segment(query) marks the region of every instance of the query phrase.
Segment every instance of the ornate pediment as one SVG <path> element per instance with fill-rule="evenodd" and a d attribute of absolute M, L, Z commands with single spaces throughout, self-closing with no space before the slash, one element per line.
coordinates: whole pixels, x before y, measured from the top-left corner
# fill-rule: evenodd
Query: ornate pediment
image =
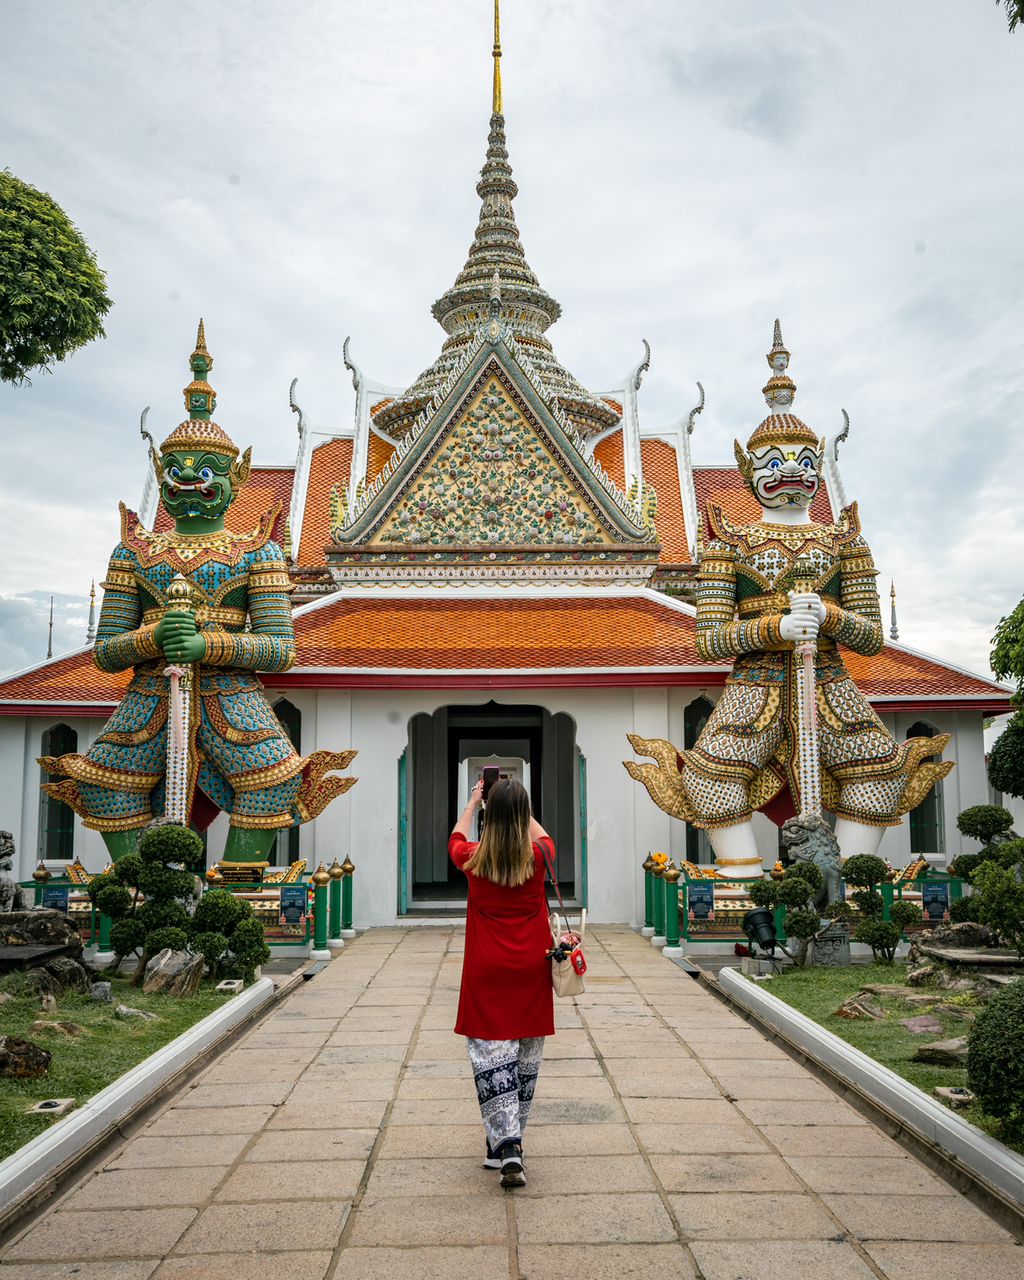
<path fill-rule="evenodd" d="M 500 332 L 480 344 L 412 436 L 402 444 L 370 492 L 358 499 L 353 511 L 338 510 L 328 562 L 337 580 L 370 577 L 375 563 L 384 578 L 424 577 L 397 567 L 433 560 L 439 573 L 443 562 L 480 563 L 492 572 L 478 576 L 509 576 L 508 564 L 521 566 L 511 576 L 524 576 L 529 563 L 604 563 L 603 580 L 612 578 L 612 563 L 629 562 L 631 581 L 647 573 L 659 550 L 652 525 L 639 505 L 618 490 L 598 466 L 581 451 L 582 442 L 570 424 L 539 395 L 526 356 Z M 573 570 L 553 576 L 579 576 Z"/>

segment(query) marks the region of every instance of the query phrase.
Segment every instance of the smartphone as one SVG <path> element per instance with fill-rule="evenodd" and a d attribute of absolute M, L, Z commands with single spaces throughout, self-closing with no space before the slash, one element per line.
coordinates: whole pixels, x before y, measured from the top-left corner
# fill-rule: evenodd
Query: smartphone
<path fill-rule="evenodd" d="M 488 766 L 483 768 L 482 774 L 483 784 L 482 799 L 486 803 L 491 787 L 498 781 L 500 774 L 499 768 L 495 766 Z"/>

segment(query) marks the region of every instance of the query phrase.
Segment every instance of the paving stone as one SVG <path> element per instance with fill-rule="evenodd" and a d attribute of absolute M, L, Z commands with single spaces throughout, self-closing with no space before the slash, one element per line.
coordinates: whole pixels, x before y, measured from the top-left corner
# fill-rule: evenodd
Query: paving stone
<path fill-rule="evenodd" d="M 201 1079 L 202 1086 L 226 1084 L 247 1086 L 256 1079 L 261 1083 L 275 1082 L 294 1083 L 306 1068 L 312 1058 L 301 1061 L 289 1061 L 273 1063 L 252 1064 L 244 1061 L 249 1055 L 234 1055 L 204 1074 Z"/>
<path fill-rule="evenodd" d="M 419 1247 L 415 1249 L 380 1247 L 371 1248 L 349 1247 L 343 1251 L 331 1280 L 488 1280 L 508 1275 L 508 1252 L 505 1246 L 477 1246 L 473 1247 Z"/>
<path fill-rule="evenodd" d="M 759 1280 L 791 1280 L 795 1277 L 827 1276 L 831 1280 L 876 1280 L 874 1272 L 849 1244 L 833 1241 L 780 1241 L 766 1240 L 755 1242 L 697 1242 L 692 1245 L 693 1253 L 705 1280 L 745 1280 L 749 1277 Z"/>
<path fill-rule="evenodd" d="M 366 1166 L 365 1160 L 321 1160 L 307 1159 L 300 1168 L 295 1162 L 246 1162 L 236 1168 L 216 1193 L 216 1202 L 237 1201 L 331 1200 L 336 1201 L 353 1197 L 357 1191 Z"/>
<path fill-rule="evenodd" d="M 380 1125 L 388 1105 L 385 1101 L 337 1102 L 331 1100 L 328 1090 L 323 1090 L 319 1105 L 303 1104 L 287 1104 L 276 1109 L 267 1126 L 268 1129 L 306 1129 L 320 1120 L 328 1121 L 333 1128 L 376 1128 Z"/>
<path fill-rule="evenodd" d="M 838 1234 L 836 1224 L 816 1200 L 805 1194 L 765 1194 L 720 1192 L 713 1194 L 673 1194 L 668 1198 L 679 1222 L 682 1238 L 692 1240 L 764 1240 L 831 1240 Z M 791 1270 L 790 1277 L 800 1274 Z"/>
<path fill-rule="evenodd" d="M 884 1159 L 903 1156 L 905 1152 L 899 1145 L 872 1126 L 834 1125 L 763 1125 L 759 1130 L 764 1139 L 775 1147 L 785 1156 L 820 1156 L 824 1151 L 835 1157 L 868 1157 Z"/>
<path fill-rule="evenodd" d="M 475 1098 L 473 1078 L 460 1073 L 458 1076 L 414 1076 L 406 1075 L 397 1091 L 396 1101 L 421 1101 L 435 1099 L 458 1099 Z M 606 1081 L 599 1081 L 607 1087 Z"/>
<path fill-rule="evenodd" d="M 676 1155 L 715 1153 L 719 1154 L 767 1152 L 767 1145 L 754 1126 L 742 1124 L 642 1124 L 636 1126 L 637 1139 L 647 1152 Z"/>
<path fill-rule="evenodd" d="M 410 1100 L 395 1100 L 388 1122 L 392 1125 L 439 1125 L 480 1123 L 480 1111 L 475 1096 L 458 1099 Z"/>
<path fill-rule="evenodd" d="M 205 1209 L 177 1245 L 177 1254 L 204 1254 L 230 1252 L 260 1252 L 294 1251 L 306 1248 L 314 1251 L 335 1249 L 350 1209 L 350 1203 L 324 1201 L 305 1211 L 293 1201 L 287 1202 L 261 1202 L 256 1210 L 247 1212 L 232 1204 L 215 1204 Z"/>
<path fill-rule="evenodd" d="M 657 1243 L 676 1239 L 676 1232 L 659 1196 L 646 1193 L 612 1194 L 549 1195 L 537 1198 L 517 1197 L 515 1207 L 519 1241 L 523 1244 L 556 1243 Z"/>
<path fill-rule="evenodd" d="M 953 1197 L 957 1194 L 951 1186 L 928 1171 L 916 1160 L 906 1155 L 888 1158 L 845 1157 L 838 1161 L 830 1154 L 814 1156 L 788 1156 L 787 1161 L 801 1179 L 816 1192 L 881 1194 L 945 1196 Z"/>
<path fill-rule="evenodd" d="M 723 1057 L 715 1055 L 700 1058 L 702 1067 L 715 1077 L 736 1075 L 741 1072 L 745 1075 L 760 1078 L 773 1078 L 782 1077 L 813 1080 L 812 1074 L 801 1064 L 785 1056 L 776 1059 L 760 1057 L 760 1045 L 756 1045 L 741 1058 L 736 1055 Z"/>
<path fill-rule="evenodd" d="M 132 1169 L 104 1171 L 89 1178 L 61 1204 L 61 1210 L 107 1209 L 116 1206 L 123 1209 L 185 1205 L 200 1206 L 206 1202 L 227 1172 L 227 1166 L 171 1168 L 148 1167 L 144 1174 Z"/>
<path fill-rule="evenodd" d="M 1008 1242 L 1012 1237 L 980 1210 L 960 1195 L 912 1196 L 905 1199 L 891 1194 L 824 1194 L 821 1199 L 853 1236 L 863 1240 L 997 1242 Z"/>
<path fill-rule="evenodd" d="M 390 1125 L 385 1128 L 377 1160 L 411 1157 L 424 1158 L 444 1158 L 478 1156 L 482 1158 L 485 1140 L 481 1122 L 478 1116 L 476 1124 L 450 1125 L 442 1128 L 434 1125 Z"/>
<path fill-rule="evenodd" d="M 482 1168 L 482 1149 L 472 1156 L 432 1161 L 427 1172 L 421 1157 L 384 1159 L 376 1161 L 366 1189 L 366 1195 L 373 1198 L 393 1197 L 436 1196 L 464 1197 L 503 1194 L 498 1187 L 498 1176 L 495 1171 Z"/>
<path fill-rule="evenodd" d="M 545 1073 L 542 1066 L 536 1089 L 536 1098 L 554 1099 L 577 1098 L 582 1100 L 605 1099 L 610 1100 L 614 1098 L 612 1087 L 604 1077 L 571 1075 L 561 1076 Z"/>
<path fill-rule="evenodd" d="M 224 1108 L 232 1106 L 239 1098 L 239 1084 L 204 1084 L 200 1083 L 191 1088 L 176 1099 L 176 1108 Z M 258 1080 L 247 1083 L 244 1090 L 246 1105 L 265 1104 L 276 1106 L 284 1102 L 293 1087 L 291 1082 L 263 1082 Z"/>
<path fill-rule="evenodd" d="M 863 1246 L 871 1258 L 885 1273 L 889 1280 L 918 1280 L 922 1277 L 933 1280 L 1024 1280 L 1024 1247 L 1012 1244 L 959 1244 L 954 1250 L 948 1244 L 869 1242 Z"/>
<path fill-rule="evenodd" d="M 336 1045 L 327 1045 L 321 1052 L 317 1059 L 318 1063 L 332 1063 L 336 1064 L 353 1063 L 396 1062 L 402 1064 L 408 1050 L 407 1042 L 384 1045 L 368 1045 L 361 1042 L 356 1038 L 349 1043 Z"/>
<path fill-rule="evenodd" d="M 650 1156 L 653 1169 L 665 1189 L 672 1192 L 697 1191 L 708 1194 L 720 1191 L 741 1192 L 799 1192 L 800 1185 L 780 1156 L 768 1154 L 716 1154 L 657 1154 Z"/>
<path fill-rule="evenodd" d="M 253 1134 L 262 1128 L 274 1113 L 274 1109 L 271 1105 L 253 1106 L 248 1105 L 225 1108 L 182 1108 L 177 1105 L 161 1114 L 144 1132 L 147 1137 L 216 1135 L 223 1134 Z"/>
<path fill-rule="evenodd" d="M 640 1124 L 662 1124 L 741 1123 L 743 1119 L 735 1107 L 716 1091 L 716 1097 L 707 1099 L 677 1098 L 623 1098 L 622 1103 L 630 1122 Z"/>
<path fill-rule="evenodd" d="M 633 1072 L 612 1072 L 612 1077 L 618 1091 L 623 1098 L 648 1098 L 672 1100 L 683 1098 L 716 1100 L 722 1097 L 722 1090 L 693 1060 L 683 1060 L 679 1067 L 670 1073 L 661 1075 L 648 1074 L 644 1069 Z"/>
<path fill-rule="evenodd" d="M 749 1073 L 737 1071 L 728 1075 L 721 1074 L 716 1077 L 720 1088 L 739 1101 L 762 1100 L 799 1102 L 812 1101 L 826 1104 L 835 1100 L 836 1096 L 828 1087 L 810 1077 L 797 1078 L 785 1076 L 775 1077 L 758 1076 L 755 1072 Z"/>
<path fill-rule="evenodd" d="M 252 1271 L 253 1263 L 260 1256 L 250 1252 L 178 1257 L 166 1260 L 155 1274 L 152 1280 L 236 1280 Z M 276 1252 L 271 1255 L 271 1280 L 324 1280 L 333 1255 L 325 1250 L 304 1252 Z"/>
<path fill-rule="evenodd" d="M 589 1156 L 584 1160 L 574 1158 L 578 1153 L 569 1148 L 554 1156 L 538 1156 L 532 1146 L 526 1155 L 527 1185 L 519 1195 L 575 1195 L 589 1193 L 655 1192 L 658 1188 L 641 1154 Z"/>
<path fill-rule="evenodd" d="M 4 1265 L 0 1270 L 3 1280 L 149 1280 L 159 1265 L 159 1258 L 147 1261 L 133 1261 L 77 1262 L 57 1263 L 53 1262 L 14 1264 Z"/>
<path fill-rule="evenodd" d="M 364 1161 L 368 1158 L 378 1135 L 378 1129 L 354 1129 L 269 1130 L 258 1137 L 245 1156 L 246 1163 L 289 1162 L 354 1159 Z"/>
<path fill-rule="evenodd" d="M 396 1081 L 386 1075 L 383 1079 L 365 1078 L 347 1078 L 343 1084 L 338 1081 L 338 1092 L 344 1097 L 344 1105 L 360 1102 L 387 1102 L 395 1095 Z M 288 1105 L 321 1109 L 331 1095 L 322 1082 L 308 1081 L 304 1079 L 296 1084 L 288 1097 Z"/>
<path fill-rule="evenodd" d="M 529 1280 L 562 1280 L 577 1275 L 593 1280 L 689 1280 L 696 1274 L 686 1249 L 677 1244 L 611 1244 L 601 1245 L 576 1244 L 570 1245 L 520 1245 L 518 1252 L 520 1273 Z"/>
<path fill-rule="evenodd" d="M 530 1115 L 530 1127 L 548 1124 L 590 1125 L 620 1122 L 625 1120 L 625 1114 L 618 1102 L 597 1100 L 541 1099 L 534 1101 Z"/>
<path fill-rule="evenodd" d="M 105 1168 L 112 1169 L 177 1169 L 215 1165 L 227 1166 L 235 1161 L 252 1138 L 251 1133 L 178 1136 L 152 1136 L 150 1130 L 128 1142 Z"/>
<path fill-rule="evenodd" d="M 90 1211 L 51 1213 L 36 1224 L 3 1255 L 3 1262 L 40 1260 L 83 1261 L 100 1258 L 110 1259 L 137 1256 L 140 1252 L 165 1256 L 198 1215 L 194 1208 Z"/>
<path fill-rule="evenodd" d="M 557 1156 L 571 1158 L 610 1155 L 632 1155 L 639 1149 L 626 1123 L 596 1124 L 584 1125 L 529 1125 L 524 1135 L 524 1147 L 531 1159 L 535 1157 Z"/>
<path fill-rule="evenodd" d="M 748 1099 L 736 1103 L 737 1109 L 756 1125 L 770 1124 L 783 1125 L 865 1125 L 869 1122 L 854 1109 L 838 1099 L 830 1101 L 797 1101 Z"/>
<path fill-rule="evenodd" d="M 364 1197 L 354 1215 L 348 1242 L 351 1246 L 381 1245 L 420 1246 L 505 1244 L 508 1232 L 504 1195 L 465 1196 L 457 1200 L 445 1197 Z"/>

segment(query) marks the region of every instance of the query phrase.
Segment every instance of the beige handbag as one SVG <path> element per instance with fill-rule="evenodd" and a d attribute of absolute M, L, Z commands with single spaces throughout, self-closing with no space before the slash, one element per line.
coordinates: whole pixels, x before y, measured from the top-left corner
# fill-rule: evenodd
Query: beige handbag
<path fill-rule="evenodd" d="M 586 909 L 581 910 L 580 928 L 578 932 L 571 929 L 554 872 L 542 847 L 546 871 L 555 891 L 562 912 L 565 928 L 561 929 L 558 912 L 553 912 L 549 921 L 552 937 L 552 947 L 550 952 L 552 984 L 555 995 L 561 998 L 570 998 L 585 993 L 584 977 L 587 967 L 582 947 L 586 928 Z"/>

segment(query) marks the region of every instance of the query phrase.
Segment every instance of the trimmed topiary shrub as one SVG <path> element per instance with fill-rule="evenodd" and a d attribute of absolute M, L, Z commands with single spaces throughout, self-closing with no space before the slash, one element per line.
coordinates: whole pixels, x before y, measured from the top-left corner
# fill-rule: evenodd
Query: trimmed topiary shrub
<path fill-rule="evenodd" d="M 917 904 L 898 898 L 893 904 L 890 911 L 890 918 L 902 935 L 906 930 L 908 925 L 920 923 L 923 918 L 923 909 Z"/>
<path fill-rule="evenodd" d="M 245 981 L 252 982 L 255 978 L 255 969 L 270 960 L 270 950 L 265 941 L 263 926 L 254 915 L 250 915 L 237 924 L 229 940 L 230 949 Z"/>
<path fill-rule="evenodd" d="M 843 877 L 847 884 L 860 888 L 872 890 L 878 885 L 884 882 L 889 870 L 884 860 L 874 855 L 863 854 L 852 856 L 843 863 L 842 870 Z"/>
<path fill-rule="evenodd" d="M 994 789 L 1006 795 L 1024 798 L 1024 713 L 1018 712 L 1008 724 L 993 746 L 988 758 L 988 778 Z"/>
<path fill-rule="evenodd" d="M 984 845 L 989 844 L 995 836 L 1009 830 L 1013 821 L 1011 813 L 1001 806 L 989 805 L 977 805 L 966 809 L 960 813 L 957 819 L 958 830 L 967 837 L 979 840 Z"/>
<path fill-rule="evenodd" d="M 1024 1137 L 1024 978 L 1006 987 L 993 997 L 979 1014 L 970 1029 L 968 1037 L 968 1084 L 987 1113 L 1001 1121 L 1007 1136 L 1015 1140 Z"/>
<path fill-rule="evenodd" d="M 1018 954 L 1024 957 L 1024 885 L 1019 864 L 1001 865 L 993 860 L 978 868 L 975 874 L 972 898 L 976 921 L 987 925 L 997 933 L 1004 944 L 1017 950 Z"/>
<path fill-rule="evenodd" d="M 887 921 L 876 916 L 861 920 L 854 933 L 854 939 L 871 947 L 874 960 L 879 963 L 892 964 L 901 938 L 900 928 L 892 921 Z"/>
<path fill-rule="evenodd" d="M 973 898 L 963 897 L 951 901 L 949 909 L 950 923 L 962 923 L 969 922 L 978 923 L 973 905 Z"/>

